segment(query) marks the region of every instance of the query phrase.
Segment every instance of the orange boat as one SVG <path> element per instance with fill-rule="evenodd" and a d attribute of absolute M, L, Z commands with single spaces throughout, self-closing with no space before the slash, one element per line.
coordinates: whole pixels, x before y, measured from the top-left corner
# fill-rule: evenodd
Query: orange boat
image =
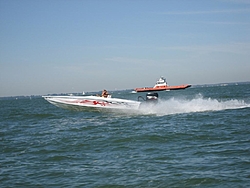
<path fill-rule="evenodd" d="M 171 90 L 176 90 L 185 89 L 189 87 L 190 87 L 192 86 L 188 84 L 175 86 L 169 86 L 167 83 L 165 78 L 164 77 L 160 77 L 160 78 L 156 83 L 154 87 L 149 87 L 139 88 L 135 88 L 135 91 L 138 92 L 147 92 L 156 91 Z"/>

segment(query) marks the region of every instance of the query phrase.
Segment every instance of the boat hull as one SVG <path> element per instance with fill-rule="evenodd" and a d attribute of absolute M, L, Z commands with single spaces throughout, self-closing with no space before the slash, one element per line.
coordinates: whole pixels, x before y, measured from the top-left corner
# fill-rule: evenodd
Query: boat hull
<path fill-rule="evenodd" d="M 151 88 L 149 87 L 139 88 L 135 88 L 135 91 L 138 92 L 148 92 L 157 91 L 172 90 L 178 90 L 185 89 L 191 87 L 191 85 L 185 84 L 187 85 L 172 86 L 167 86 L 155 87 Z"/>
<path fill-rule="evenodd" d="M 94 96 L 44 96 L 42 97 L 50 103 L 58 107 L 66 109 L 74 110 L 95 109 L 115 109 L 128 110 L 139 109 L 141 102 L 123 99 L 115 98 L 106 98 Z"/>

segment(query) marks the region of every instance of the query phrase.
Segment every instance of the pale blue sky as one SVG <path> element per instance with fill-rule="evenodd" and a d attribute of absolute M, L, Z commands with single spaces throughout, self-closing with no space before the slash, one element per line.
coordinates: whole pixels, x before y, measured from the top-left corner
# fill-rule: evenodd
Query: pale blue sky
<path fill-rule="evenodd" d="M 250 0 L 116 0 L 14 0 L 0 0 L 0 96 L 35 95 L 55 93 L 91 91 L 99 91 L 105 88 L 109 90 L 134 88 L 154 85 L 156 80 L 161 76 L 166 76 L 169 85 L 190 84 L 204 84 L 230 82 L 250 81 Z"/>

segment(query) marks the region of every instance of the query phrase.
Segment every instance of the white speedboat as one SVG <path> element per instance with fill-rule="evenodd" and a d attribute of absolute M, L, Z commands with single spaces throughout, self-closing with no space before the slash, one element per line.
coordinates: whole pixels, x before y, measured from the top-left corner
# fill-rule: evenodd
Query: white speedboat
<path fill-rule="evenodd" d="M 130 100 L 117 98 L 113 98 L 109 97 L 107 98 L 96 96 L 42 96 L 43 98 L 52 104 L 58 107 L 60 107 L 66 109 L 80 109 L 86 107 L 91 108 L 95 108 L 102 109 L 100 108 L 110 109 L 135 110 L 139 109 L 141 102 L 137 101 Z"/>
<path fill-rule="evenodd" d="M 158 94 L 156 93 L 149 93 L 146 95 L 146 99 L 140 96 L 138 97 L 138 101 L 124 99 L 116 98 L 111 98 L 111 96 L 107 97 L 107 98 L 96 96 L 41 96 L 50 103 L 56 106 L 61 108 L 74 110 L 93 109 L 104 109 L 125 110 L 138 110 L 141 106 L 142 104 L 149 103 L 156 103 L 158 98 Z M 139 100 L 142 99 L 141 101 Z"/>

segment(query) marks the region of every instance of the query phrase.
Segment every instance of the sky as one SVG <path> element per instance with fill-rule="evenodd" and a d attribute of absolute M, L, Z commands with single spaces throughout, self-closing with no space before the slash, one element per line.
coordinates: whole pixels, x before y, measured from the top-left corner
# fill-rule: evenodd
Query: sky
<path fill-rule="evenodd" d="M 166 77 L 169 85 L 190 84 L 194 85 L 250 81 L 250 0 L 122 0 L 7 0 L 0 0 L 0 97 L 9 96 L 55 94 L 66 93 L 78 93 L 91 91 L 132 89 L 138 87 L 153 86 L 160 76 Z"/>

